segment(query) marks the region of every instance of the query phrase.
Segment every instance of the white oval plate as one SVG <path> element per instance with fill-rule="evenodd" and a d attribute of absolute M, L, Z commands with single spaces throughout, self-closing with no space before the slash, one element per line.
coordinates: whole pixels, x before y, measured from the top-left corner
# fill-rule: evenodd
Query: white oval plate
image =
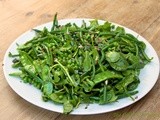
<path fill-rule="evenodd" d="M 138 39 L 142 41 L 146 44 L 147 48 L 146 47 L 146 52 L 149 57 L 153 57 L 153 59 L 150 63 L 146 65 L 144 69 L 141 70 L 139 78 L 140 78 L 140 83 L 137 89 L 139 93 L 132 97 L 137 97 L 134 101 L 129 98 L 125 98 L 121 99 L 114 103 L 103 105 L 94 104 L 90 104 L 86 110 L 86 105 L 82 103 L 79 107 L 79 108 L 72 110 L 74 111 L 69 114 L 85 115 L 90 114 L 96 114 L 108 112 L 120 109 L 130 105 L 141 99 L 143 97 L 150 91 L 155 84 L 158 78 L 159 72 L 159 62 L 158 57 L 153 47 L 141 36 L 135 32 L 123 26 L 121 27 L 124 27 L 127 33 L 131 33 L 133 35 L 137 37 L 138 35 Z M 54 102 L 46 102 L 42 101 L 41 95 L 41 91 L 31 85 L 20 82 L 21 80 L 15 77 L 8 76 L 10 75 L 8 74 L 17 71 L 11 67 L 12 63 L 12 59 L 8 57 L 8 52 L 17 53 L 16 48 L 17 48 L 16 43 L 21 44 L 25 43 L 26 41 L 30 40 L 35 36 L 35 32 L 31 30 L 29 30 L 16 39 L 10 46 L 6 52 L 5 57 L 4 55 L 3 68 L 5 77 L 8 83 L 13 90 L 20 96 L 29 102 L 42 108 L 53 111 L 63 113 L 63 109 L 62 105 L 58 105 L 53 103 Z M 77 25 L 81 25 L 83 20 L 89 24 L 89 21 L 93 19 L 66 19 L 64 20 L 59 20 L 59 25 L 63 25 L 70 22 L 72 23 L 76 23 Z M 52 22 L 51 22 L 39 26 L 34 28 L 36 29 L 40 29 L 40 30 L 46 27 L 51 30 Z M 101 20 L 97 21 L 101 24 L 105 22 Z M 113 24 L 117 26 L 122 26 L 114 23 Z"/>

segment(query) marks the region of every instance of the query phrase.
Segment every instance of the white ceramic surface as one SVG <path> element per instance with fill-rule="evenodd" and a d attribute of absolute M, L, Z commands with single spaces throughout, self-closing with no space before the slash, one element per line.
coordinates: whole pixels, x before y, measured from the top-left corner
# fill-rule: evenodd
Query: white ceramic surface
<path fill-rule="evenodd" d="M 86 105 L 84 104 L 80 105 L 79 108 L 75 109 L 71 114 L 83 115 L 92 114 L 96 114 L 108 112 L 120 109 L 130 105 L 141 99 L 143 97 L 152 89 L 156 82 L 158 78 L 159 72 L 159 62 L 158 57 L 153 47 L 141 36 L 135 32 L 123 26 L 121 27 L 124 27 L 127 33 L 130 33 L 137 37 L 138 35 L 138 39 L 142 41 L 147 45 L 146 52 L 149 57 L 153 57 L 153 59 L 150 63 L 146 65 L 144 69 L 141 70 L 139 78 L 140 78 L 140 83 L 137 89 L 139 93 L 132 97 L 139 96 L 134 101 L 129 98 L 126 98 L 118 100 L 118 102 L 113 103 L 104 105 L 92 104 L 90 104 L 85 110 Z M 17 71 L 11 67 L 12 63 L 12 59 L 8 57 L 8 52 L 16 53 L 16 43 L 21 44 L 33 38 L 35 35 L 34 31 L 30 30 L 29 30 L 16 39 L 10 46 L 6 52 L 3 63 L 4 64 L 3 68 L 5 77 L 8 83 L 13 90 L 24 99 L 33 104 L 43 108 L 49 110 L 62 113 L 63 109 L 62 105 L 58 105 L 53 103 L 54 102 L 43 102 L 41 98 L 41 91 L 32 86 L 28 84 L 23 83 L 19 78 L 9 76 L 8 74 Z M 84 20 L 89 24 L 90 19 L 85 19 L 81 18 L 83 19 L 71 19 L 59 20 L 59 24 L 63 25 L 70 22 L 73 23 L 77 23 L 75 24 L 80 25 L 82 24 L 82 20 Z M 34 28 L 37 29 L 43 29 L 43 27 L 46 27 L 51 30 L 52 22 L 51 22 L 39 26 Z M 104 21 L 100 20 L 99 21 L 100 24 L 104 23 Z M 114 23 L 113 24 L 117 26 L 122 26 Z"/>

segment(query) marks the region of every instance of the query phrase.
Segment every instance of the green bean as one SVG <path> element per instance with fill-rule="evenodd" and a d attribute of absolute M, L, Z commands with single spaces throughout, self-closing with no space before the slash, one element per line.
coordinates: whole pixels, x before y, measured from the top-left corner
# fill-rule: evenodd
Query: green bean
<path fill-rule="evenodd" d="M 54 17 L 52 29 L 51 27 L 51 31 L 54 31 L 57 26 L 58 28 L 58 26 L 57 13 L 56 13 Z"/>

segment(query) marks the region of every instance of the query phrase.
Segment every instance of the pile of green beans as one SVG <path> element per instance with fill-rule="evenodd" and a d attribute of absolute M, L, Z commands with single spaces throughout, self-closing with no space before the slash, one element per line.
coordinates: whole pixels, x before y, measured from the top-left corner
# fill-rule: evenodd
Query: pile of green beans
<path fill-rule="evenodd" d="M 139 76 L 140 71 L 145 65 L 151 61 L 146 54 L 145 51 L 146 46 L 144 42 L 138 40 L 137 38 L 130 34 L 125 32 L 124 27 L 116 27 L 110 23 L 106 21 L 103 25 L 99 25 L 98 21 L 94 20 L 90 21 L 90 25 L 87 26 L 83 20 L 81 27 L 74 24 L 69 23 L 65 25 L 58 25 L 57 14 L 56 14 L 53 21 L 53 25 L 51 31 L 46 28 L 42 30 L 33 29 L 36 33 L 35 37 L 24 44 L 17 46 L 18 55 L 14 55 L 10 52 L 9 56 L 14 58 L 12 67 L 18 68 L 20 72 L 10 73 L 10 75 L 20 77 L 24 83 L 29 83 L 36 87 L 42 91 L 42 97 L 45 102 L 49 100 L 55 103 L 62 104 L 64 113 L 67 114 L 79 106 L 79 104 L 85 103 L 90 104 L 90 103 L 105 104 L 115 102 L 119 99 L 126 97 L 130 97 L 133 99 L 135 98 L 131 97 L 139 92 L 136 89 L 140 81 L 138 76 Z"/>

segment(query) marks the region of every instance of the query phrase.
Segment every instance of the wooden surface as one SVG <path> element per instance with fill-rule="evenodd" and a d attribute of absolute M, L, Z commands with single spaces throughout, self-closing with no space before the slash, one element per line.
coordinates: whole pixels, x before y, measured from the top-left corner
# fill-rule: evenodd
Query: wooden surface
<path fill-rule="evenodd" d="M 1 63 L 0 70 L 0 120 L 34 120 L 49 120 L 51 119 L 60 120 L 110 120 L 156 120 L 160 119 L 160 76 L 157 82 L 153 89 L 142 99 L 136 103 L 128 107 L 112 112 L 103 114 L 86 116 L 82 116 L 64 115 L 57 113 L 45 110 L 29 103 L 17 95 L 10 87 L 7 83 L 4 77 L 2 69 L 2 63 L 4 55 L 7 49 L 12 42 L 20 35 L 24 32 L 36 26 L 47 22 L 52 21 L 54 14 L 58 12 L 58 19 L 71 18 L 94 18 L 106 20 L 114 22 L 125 26 L 130 28 L 139 33 L 149 41 L 156 51 L 160 58 L 160 0 L 0 0 L 0 65 Z"/>

